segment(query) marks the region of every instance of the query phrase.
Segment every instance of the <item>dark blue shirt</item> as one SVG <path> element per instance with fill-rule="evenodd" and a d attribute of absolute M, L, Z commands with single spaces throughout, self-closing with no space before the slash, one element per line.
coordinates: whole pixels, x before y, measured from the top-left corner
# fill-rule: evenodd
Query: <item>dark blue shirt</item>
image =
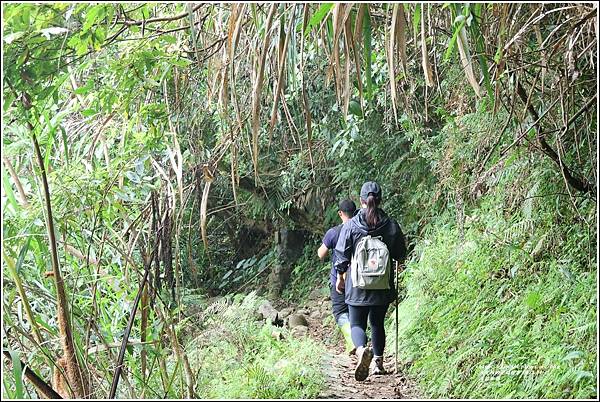
<path fill-rule="evenodd" d="M 338 238 L 342 228 L 342 224 L 331 228 L 326 232 L 322 242 L 331 252 L 332 270 L 331 268 L 330 278 L 331 282 L 335 287 L 337 277 L 337 273 L 334 267 L 336 260 L 336 254 L 334 250 L 338 241 Z"/>

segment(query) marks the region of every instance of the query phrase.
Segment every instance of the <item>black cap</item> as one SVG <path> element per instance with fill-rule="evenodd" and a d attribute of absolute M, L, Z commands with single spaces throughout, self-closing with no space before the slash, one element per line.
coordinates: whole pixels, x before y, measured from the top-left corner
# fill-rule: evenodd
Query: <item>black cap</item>
<path fill-rule="evenodd" d="M 345 199 L 339 202 L 339 210 L 347 214 L 345 215 L 351 216 L 353 215 L 356 209 L 356 205 L 353 201 L 348 199 Z"/>
<path fill-rule="evenodd" d="M 368 181 L 370 182 L 365 182 L 361 188 L 360 194 L 360 198 L 364 200 L 366 200 L 367 199 L 369 195 L 373 195 L 376 199 L 380 200 L 381 198 L 381 188 L 376 182 Z"/>

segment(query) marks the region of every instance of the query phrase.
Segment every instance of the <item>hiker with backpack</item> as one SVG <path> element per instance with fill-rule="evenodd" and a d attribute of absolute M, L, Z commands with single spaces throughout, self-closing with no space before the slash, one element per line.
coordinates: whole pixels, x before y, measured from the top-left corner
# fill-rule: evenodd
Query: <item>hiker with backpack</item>
<path fill-rule="evenodd" d="M 353 217 L 356 211 L 356 206 L 354 202 L 348 199 L 340 201 L 338 208 L 338 215 L 343 223 L 331 228 L 325 233 L 322 243 L 317 252 L 320 259 L 323 260 L 326 256 L 329 250 L 332 250 L 332 266 L 330 276 L 330 295 L 332 306 L 332 312 L 338 327 L 344 337 L 346 344 L 346 350 L 352 354 L 355 350 L 350 333 L 350 324 L 348 312 L 348 307 L 345 302 L 345 298 L 343 294 L 338 293 L 335 288 L 337 276 L 334 266 L 336 260 L 333 251 L 335 249 L 342 226 Z"/>
<path fill-rule="evenodd" d="M 382 189 L 376 182 L 365 182 L 362 187 L 360 193 L 361 208 L 355 216 L 343 225 L 335 248 L 336 291 L 345 295 L 345 301 L 348 306 L 352 340 L 356 349 L 358 361 L 355 371 L 355 379 L 362 382 L 368 377 L 370 365 L 373 357 L 376 363 L 372 374 L 384 374 L 383 355 L 385 344 L 385 336 L 384 319 L 389 306 L 397 297 L 392 269 L 392 259 L 402 263 L 406 256 L 405 238 L 397 222 L 388 216 L 379 206 L 382 199 Z M 370 323 L 371 329 L 372 348 L 367 346 L 367 318 Z"/>

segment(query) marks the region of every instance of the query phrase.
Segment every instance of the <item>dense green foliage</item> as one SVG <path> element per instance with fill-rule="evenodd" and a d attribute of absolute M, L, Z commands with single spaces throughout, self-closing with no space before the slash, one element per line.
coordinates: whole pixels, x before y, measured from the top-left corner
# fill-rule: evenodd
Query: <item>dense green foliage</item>
<path fill-rule="evenodd" d="M 16 356 L 47 382 L 59 371 L 55 364 L 68 352 L 57 312 L 63 278 L 76 362 L 89 375 L 93 397 L 107 398 L 113 389 L 118 397 L 316 397 L 321 386 L 317 364 L 323 346 L 306 339 L 273 340 L 271 328 L 253 320 L 258 300 L 251 291 L 267 292 L 271 274 L 281 262 L 277 233 L 285 228 L 304 231 L 304 255 L 292 264 L 290 281 L 280 296 L 289 303 L 302 304 L 315 289 L 326 294 L 330 265 L 315 257 L 324 230 L 339 223 L 335 204 L 344 197 L 358 202 L 358 191 L 364 180 L 375 180 L 383 186 L 383 208 L 404 227 L 411 252 L 402 278 L 401 357 L 406 371 L 418 381 L 424 395 L 443 397 L 533 397 L 588 398 L 597 397 L 597 155 L 596 8 L 588 4 L 207 4 L 3 3 L 2 276 L 3 346 L 14 358 L 4 360 L 4 397 L 34 397 L 39 394 L 22 376 Z M 216 315 L 207 298 L 220 294 L 232 296 Z M 119 350 L 124 352 L 123 374 L 116 376 Z M 390 311 L 388 333 L 393 333 L 393 315 Z"/>
<path fill-rule="evenodd" d="M 316 397 L 322 386 L 323 379 L 320 367 L 323 348 L 313 340 L 305 338 L 294 339 L 287 330 L 256 322 L 254 315 L 261 300 L 252 294 L 244 297 L 234 297 L 233 300 L 242 299 L 223 309 L 214 309 L 213 316 L 200 327 L 207 330 L 195 334 L 193 339 L 186 345 L 191 362 L 197 363 L 198 379 L 198 394 L 205 398 L 254 398 L 267 398 L 300 399 Z M 277 339 L 272 332 L 281 332 L 284 337 L 283 342 Z"/>
<path fill-rule="evenodd" d="M 497 206 L 503 201 L 497 197 L 469 211 L 463 239 L 450 216 L 442 216 L 425 230 L 425 240 L 419 243 L 404 275 L 407 296 L 399 309 L 401 359 L 411 363 L 409 371 L 418 378 L 427 394 L 438 397 L 511 398 L 592 398 L 596 394 L 597 344 L 596 273 L 588 249 L 595 241 L 586 224 L 573 222 L 569 226 L 556 223 L 555 198 L 535 200 L 534 205 L 523 205 L 517 217 L 506 217 Z M 595 206 L 589 202 L 580 209 L 586 218 L 594 220 Z M 388 332 L 393 332 L 393 321 L 388 321 Z M 509 178 L 499 189 L 513 183 Z"/>

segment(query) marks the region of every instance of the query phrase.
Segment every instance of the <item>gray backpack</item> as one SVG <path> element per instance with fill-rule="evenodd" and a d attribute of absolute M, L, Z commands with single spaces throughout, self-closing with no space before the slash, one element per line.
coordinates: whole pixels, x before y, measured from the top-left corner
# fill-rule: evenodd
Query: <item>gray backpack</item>
<path fill-rule="evenodd" d="M 351 261 L 351 276 L 353 287 L 370 290 L 381 290 L 390 289 L 389 281 L 391 262 L 387 245 L 383 242 L 381 237 L 372 237 L 368 234 L 359 240 Z"/>

